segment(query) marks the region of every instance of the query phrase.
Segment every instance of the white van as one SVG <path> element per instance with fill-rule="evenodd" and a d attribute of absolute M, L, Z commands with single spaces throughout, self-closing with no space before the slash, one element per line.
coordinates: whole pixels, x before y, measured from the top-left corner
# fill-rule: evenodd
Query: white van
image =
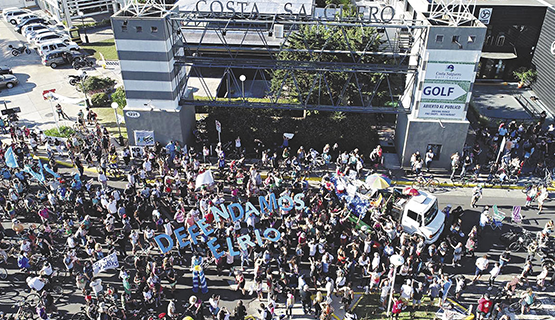
<path fill-rule="evenodd" d="M 3 13 L 3 17 L 5 21 L 10 23 L 14 25 L 17 23 L 16 17 L 18 16 L 25 15 L 32 13 L 30 10 L 24 9 L 14 9 L 10 10 L 4 10 Z"/>
<path fill-rule="evenodd" d="M 81 49 L 77 43 L 73 42 L 66 42 L 58 40 L 59 41 L 46 42 L 41 44 L 37 46 L 37 51 L 40 56 L 44 56 L 52 51 L 58 50 L 63 51 L 77 51 Z"/>

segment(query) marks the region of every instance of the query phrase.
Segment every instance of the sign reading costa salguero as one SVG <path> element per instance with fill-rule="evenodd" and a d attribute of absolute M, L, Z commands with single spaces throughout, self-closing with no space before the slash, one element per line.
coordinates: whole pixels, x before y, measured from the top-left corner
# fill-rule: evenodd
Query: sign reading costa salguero
<path fill-rule="evenodd" d="M 310 17 L 322 20 L 351 20 L 381 23 L 387 23 L 392 21 L 395 17 L 395 9 L 390 5 L 381 6 L 377 2 L 375 6 L 356 5 L 357 16 L 347 15 L 347 11 L 343 9 L 343 5 L 330 4 L 318 12 L 313 9 L 312 1 L 302 0 L 292 2 L 284 1 L 266 1 L 262 0 L 258 1 L 212 0 L 180 0 L 178 3 L 180 11 L 208 17 L 235 18 L 253 18 L 264 15 L 281 15 L 290 18 L 292 17 L 301 19 Z"/>

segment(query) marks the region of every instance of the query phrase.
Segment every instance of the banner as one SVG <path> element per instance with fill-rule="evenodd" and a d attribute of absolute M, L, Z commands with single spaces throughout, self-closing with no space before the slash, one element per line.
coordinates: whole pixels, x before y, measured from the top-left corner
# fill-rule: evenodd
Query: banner
<path fill-rule="evenodd" d="M 95 275 L 106 270 L 118 268 L 120 266 L 119 265 L 116 253 L 115 252 L 100 260 L 96 261 L 93 265 L 93 274 Z"/>
<path fill-rule="evenodd" d="M 145 131 L 135 130 L 134 133 L 135 140 L 135 144 L 138 146 L 145 146 L 154 145 L 155 143 L 154 136 L 154 132 L 152 131 Z"/>

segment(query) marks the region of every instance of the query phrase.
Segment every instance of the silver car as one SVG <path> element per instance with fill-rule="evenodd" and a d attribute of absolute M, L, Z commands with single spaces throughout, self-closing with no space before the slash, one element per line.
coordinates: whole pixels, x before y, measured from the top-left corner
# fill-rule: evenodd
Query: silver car
<path fill-rule="evenodd" d="M 10 74 L 6 74 L 4 75 L 0 75 L 0 86 L 4 87 L 4 86 L 10 89 L 12 88 L 19 83 L 19 81 L 14 75 Z"/>

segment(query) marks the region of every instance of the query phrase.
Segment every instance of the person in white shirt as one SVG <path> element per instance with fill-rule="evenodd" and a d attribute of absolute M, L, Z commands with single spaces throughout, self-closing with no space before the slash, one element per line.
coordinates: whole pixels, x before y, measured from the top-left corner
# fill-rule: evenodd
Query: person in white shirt
<path fill-rule="evenodd" d="M 374 252 L 374 256 L 371 263 L 371 269 L 372 271 L 376 271 L 380 265 L 380 261 L 381 261 L 379 254 L 380 253 Z"/>
<path fill-rule="evenodd" d="M 547 266 L 544 265 L 542 269 L 542 271 L 537 277 L 537 284 L 540 289 L 541 287 L 541 291 L 545 291 L 546 287 L 545 285 L 545 281 L 548 275 L 549 270 L 548 270 Z"/>
<path fill-rule="evenodd" d="M 332 297 L 334 290 L 334 284 L 332 279 L 328 277 L 327 276 L 326 281 L 327 281 L 325 286 L 326 292 L 328 299 L 332 298 Z"/>
<path fill-rule="evenodd" d="M 486 254 L 481 257 L 477 258 L 475 265 L 476 265 L 475 275 L 471 282 L 472 283 L 476 282 L 488 268 L 489 264 L 489 261 Z"/>
<path fill-rule="evenodd" d="M 409 280 L 406 280 L 406 282 L 401 288 L 401 298 L 405 300 L 405 301 L 409 301 L 412 297 L 414 290 L 412 286 L 412 282 L 409 278 Z"/>
<path fill-rule="evenodd" d="M 107 178 L 105 174 L 101 171 L 100 171 L 98 175 L 98 180 L 100 184 L 101 184 L 103 189 L 106 189 L 107 187 Z"/>
<path fill-rule="evenodd" d="M 494 282 L 497 277 L 500 273 L 501 269 L 500 265 L 497 261 L 494 266 L 490 272 L 490 276 L 488 280 L 489 285 L 488 290 L 492 290 Z"/>
<path fill-rule="evenodd" d="M 28 286 L 33 290 L 37 292 L 39 292 L 43 289 L 46 284 L 46 281 L 44 280 L 39 276 L 35 277 L 28 277 L 26 280 Z"/>
<path fill-rule="evenodd" d="M 39 272 L 39 273 L 41 276 L 45 276 L 48 278 L 52 275 L 53 271 L 51 264 L 47 261 L 46 261 L 43 266 Z"/>

